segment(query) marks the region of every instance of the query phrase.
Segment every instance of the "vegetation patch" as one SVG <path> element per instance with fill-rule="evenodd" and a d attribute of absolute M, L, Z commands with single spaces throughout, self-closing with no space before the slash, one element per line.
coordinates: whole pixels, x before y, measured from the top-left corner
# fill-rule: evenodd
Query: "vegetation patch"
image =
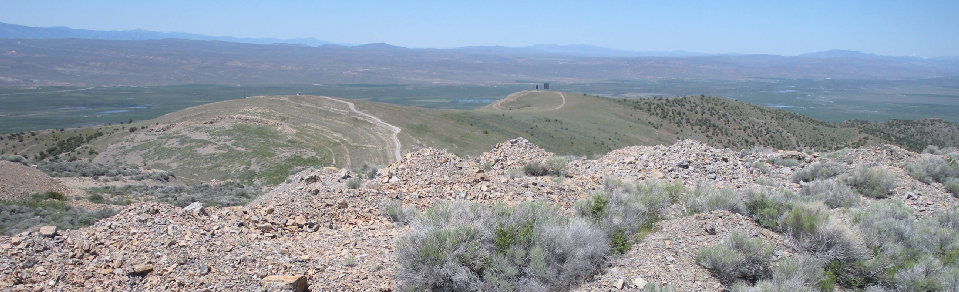
<path fill-rule="evenodd" d="M 410 232 L 399 239 L 394 247 L 399 267 L 397 275 L 403 290 L 529 291 L 567 290 L 596 273 L 603 265 L 610 248 L 602 231 L 583 219 L 564 216 L 561 210 L 542 202 L 526 202 L 513 207 L 503 205 L 487 206 L 460 201 L 439 203 L 411 221 Z"/>
<path fill-rule="evenodd" d="M 894 177 L 889 171 L 881 167 L 870 167 L 860 166 L 855 169 L 844 177 L 843 182 L 865 196 L 879 199 L 888 197 L 891 193 L 896 184 Z"/>
<path fill-rule="evenodd" d="M 544 162 L 538 161 L 529 162 L 523 166 L 523 172 L 529 176 L 565 176 L 567 172 L 567 159 L 556 157 L 558 158 L 550 158 Z"/>
<path fill-rule="evenodd" d="M 30 197 L 17 201 L 0 201 L 0 235 L 13 235 L 33 226 L 40 225 L 53 225 L 65 229 L 72 229 L 90 225 L 100 219 L 114 215 L 115 211 L 109 208 L 104 208 L 92 213 L 84 209 L 70 206 L 66 204 L 64 195 L 57 192 L 34 193 Z"/>
<path fill-rule="evenodd" d="M 259 190 L 233 182 L 226 182 L 217 185 L 203 184 L 189 187 L 171 186 L 124 186 L 120 187 L 112 186 L 90 188 L 86 191 L 90 194 L 87 199 L 94 202 L 121 205 L 129 204 L 134 202 L 153 201 L 183 207 L 195 202 L 199 202 L 209 206 L 232 206 L 243 205 L 260 195 Z"/>
<path fill-rule="evenodd" d="M 715 246 L 705 248 L 697 252 L 695 256 L 696 263 L 708 270 L 725 285 L 729 286 L 738 281 L 743 281 L 754 283 L 759 280 L 769 278 L 772 274 L 770 265 L 773 251 L 773 246 L 758 238 L 750 238 L 738 232 L 732 232 L 727 240 Z"/>

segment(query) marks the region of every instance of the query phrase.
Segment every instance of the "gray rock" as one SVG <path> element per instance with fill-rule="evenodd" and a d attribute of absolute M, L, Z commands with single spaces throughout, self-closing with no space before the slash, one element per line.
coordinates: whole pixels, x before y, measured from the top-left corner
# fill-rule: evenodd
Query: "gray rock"
<path fill-rule="evenodd" d="M 205 208 L 202 203 L 198 202 L 195 202 L 183 208 L 184 211 L 193 214 L 197 216 L 207 216 L 208 214 Z"/>
<path fill-rule="evenodd" d="M 39 230 L 40 235 L 46 237 L 53 237 L 56 235 L 57 227 L 55 226 L 41 226 Z"/>

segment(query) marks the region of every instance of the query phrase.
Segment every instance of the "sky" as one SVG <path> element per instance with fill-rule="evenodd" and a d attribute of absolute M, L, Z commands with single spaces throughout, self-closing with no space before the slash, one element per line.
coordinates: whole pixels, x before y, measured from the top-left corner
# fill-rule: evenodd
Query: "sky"
<path fill-rule="evenodd" d="M 143 1 L 133 0 L 0 0 L 0 22 L 39 27 L 61 26 L 98 30 L 124 30 L 141 29 L 165 32 L 181 32 L 220 36 L 286 38 L 313 38 L 341 44 L 385 43 L 412 48 L 446 48 L 468 46 L 525 46 L 537 44 L 581 44 L 633 51 L 687 51 L 691 52 L 793 55 L 835 49 L 851 50 L 884 55 L 931 57 L 959 56 L 959 1 L 841 1 L 562 1 L 456 1 L 364 1 L 260 1 L 244 0 L 222 1 L 185 0 Z"/>

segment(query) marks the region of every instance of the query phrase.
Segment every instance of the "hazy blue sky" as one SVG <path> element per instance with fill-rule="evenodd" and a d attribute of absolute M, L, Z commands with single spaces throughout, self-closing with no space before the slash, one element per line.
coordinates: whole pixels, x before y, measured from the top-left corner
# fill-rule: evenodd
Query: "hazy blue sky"
<path fill-rule="evenodd" d="M 117 0 L 64 1 L 48 0 L 0 0 L 0 22 L 34 26 L 57 26 L 101 30 L 124 30 L 137 29 L 246 37 L 275 37 L 282 38 L 311 37 L 332 42 L 353 44 L 382 42 L 409 47 L 431 47 L 442 48 L 477 45 L 525 46 L 535 44 L 584 44 L 636 51 L 658 51 L 681 50 L 711 53 L 764 53 L 789 55 L 833 49 L 855 50 L 886 55 L 959 56 L 959 0 L 929 1 L 575 1 L 243 1 L 164 0 L 160 1 Z"/>

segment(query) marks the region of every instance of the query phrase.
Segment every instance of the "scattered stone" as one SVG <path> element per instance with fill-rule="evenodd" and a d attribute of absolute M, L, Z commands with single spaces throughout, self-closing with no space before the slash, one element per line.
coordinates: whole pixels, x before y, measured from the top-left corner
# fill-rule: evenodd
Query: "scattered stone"
<path fill-rule="evenodd" d="M 261 286 L 265 291 L 292 291 L 299 292 L 304 291 L 307 287 L 307 278 L 304 276 L 274 275 L 263 278 Z"/>
<path fill-rule="evenodd" d="M 142 275 L 151 272 L 154 268 L 154 266 L 150 264 L 138 264 L 133 266 L 133 274 Z"/>

